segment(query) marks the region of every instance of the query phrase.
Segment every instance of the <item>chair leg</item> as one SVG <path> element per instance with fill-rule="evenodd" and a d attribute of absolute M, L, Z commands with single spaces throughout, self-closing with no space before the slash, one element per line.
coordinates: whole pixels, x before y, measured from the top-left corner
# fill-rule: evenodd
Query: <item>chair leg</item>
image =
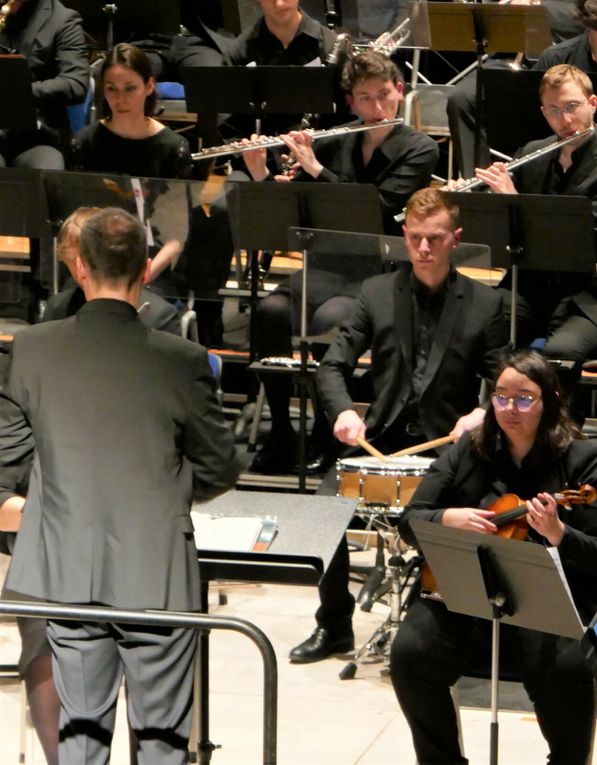
<path fill-rule="evenodd" d="M 260 383 L 260 385 L 256 403 L 248 441 L 248 451 L 254 451 L 256 446 L 261 419 L 265 402 L 265 389 L 263 383 Z"/>

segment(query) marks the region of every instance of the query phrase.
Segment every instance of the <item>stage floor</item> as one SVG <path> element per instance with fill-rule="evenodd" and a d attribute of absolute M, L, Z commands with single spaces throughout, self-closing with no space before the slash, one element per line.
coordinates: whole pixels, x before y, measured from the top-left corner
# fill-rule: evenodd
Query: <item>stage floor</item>
<path fill-rule="evenodd" d="M 314 626 L 313 616 L 317 603 L 316 589 L 309 587 L 243 584 L 226 587 L 228 605 L 219 605 L 215 588 L 210 594 L 211 612 L 250 620 L 264 631 L 274 645 L 279 665 L 279 699 L 278 762 L 282 765 L 415 765 L 415 757 L 407 725 L 399 709 L 388 677 L 381 673 L 384 664 L 374 660 L 360 667 L 353 680 L 340 680 L 338 676 L 347 659 L 337 656 L 312 665 L 292 665 L 287 660 L 288 651 L 298 642 L 309 635 Z M 257 648 L 247 639 L 234 633 L 213 632 L 211 642 L 211 741 L 222 746 L 212 754 L 212 765 L 259 765 L 262 761 L 262 666 Z M 544 764 L 547 753 L 533 713 L 526 711 L 505 711 L 500 714 L 500 762 L 510 765 Z M 0 716 L 3 734 L 0 738 L 0 762 L 4 765 L 16 765 L 18 761 L 20 698 L 19 684 L 14 680 L 0 680 Z M 467 707 L 462 712 L 466 753 L 472 765 L 488 762 L 489 710 Z M 357 609 L 355 620 L 357 645 L 364 641 L 387 616 L 388 608 L 376 603 L 369 614 Z M 18 655 L 18 635 L 14 624 L 3 621 L 0 625 L 0 664 L 15 661 Z M 115 765 L 128 763 L 124 708 L 121 701 L 111 763 Z M 460 691 L 462 703 L 477 704 L 485 691 L 477 682 Z M 503 700 L 511 706 L 526 706 L 518 685 L 504 689 Z M 34 756 L 27 763 L 45 763 L 36 740 L 28 745 Z M 365 560 L 370 553 L 359 553 L 358 557 Z"/>

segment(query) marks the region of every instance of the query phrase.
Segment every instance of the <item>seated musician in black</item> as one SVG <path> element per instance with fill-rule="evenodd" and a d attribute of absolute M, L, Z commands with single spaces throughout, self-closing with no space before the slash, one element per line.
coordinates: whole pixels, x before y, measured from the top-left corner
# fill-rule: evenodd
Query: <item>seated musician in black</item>
<path fill-rule="evenodd" d="M 310 17 L 299 8 L 298 0 L 287 0 L 283 3 L 272 0 L 257 0 L 263 15 L 249 27 L 241 33 L 229 47 L 224 61 L 230 65 L 287 65 L 302 66 L 317 63 L 324 63 L 336 39 L 336 34 Z"/>
<path fill-rule="evenodd" d="M 21 166 L 52 170 L 64 170 L 63 149 L 68 146 L 70 131 L 66 106 L 84 102 L 89 82 L 89 67 L 83 30 L 80 15 L 57 0 L 15 0 L 11 5 L 4 25 L 0 32 L 0 52 L 24 54 L 31 72 L 33 95 L 38 117 L 38 129 L 34 131 L 0 130 L 0 166 Z"/>
<path fill-rule="evenodd" d="M 558 506 L 553 495 L 567 488 L 576 490 L 583 484 L 597 485 L 597 446 L 590 440 L 584 440 L 565 407 L 553 368 L 535 351 L 520 351 L 505 358 L 500 368 L 489 409 L 481 427 L 467 434 L 438 458 L 423 479 L 399 523 L 403 539 L 417 545 L 408 523 L 413 517 L 484 534 L 496 534 L 491 504 L 505 493 L 513 493 L 526 502 L 529 541 L 557 548 L 577 610 L 585 624 L 589 622 L 597 608 L 597 514 L 595 505 L 573 505 L 569 512 Z M 450 688 L 471 666 L 484 647 L 487 656 L 491 642 L 490 622 L 449 611 L 443 602 L 418 597 L 412 602 L 391 648 L 391 678 L 403 712 L 411 728 L 417 759 L 421 765 L 433 763 L 468 763 L 460 748 Z M 519 664 L 524 686 L 533 702 L 540 727 L 549 747 L 550 765 L 585 765 L 591 748 L 594 713 L 594 679 L 578 640 L 504 625 L 501 643 Z"/>
<path fill-rule="evenodd" d="M 587 28 L 579 34 L 549 47 L 543 52 L 532 68 L 543 72 L 558 64 L 570 64 L 586 72 L 597 72 L 597 0 L 576 0 L 576 13 L 578 20 Z"/>
<path fill-rule="evenodd" d="M 544 351 L 550 358 L 573 359 L 579 368 L 583 361 L 597 351 L 597 282 L 583 274 L 520 271 L 519 276 L 519 293 L 526 303 L 521 305 L 519 346 L 538 336 L 548 336 Z M 515 169 L 511 177 L 505 164 L 498 161 L 486 169 L 476 169 L 476 176 L 485 182 L 494 193 L 521 193 L 587 196 L 592 200 L 595 217 L 597 208 L 597 136 L 594 132 Z M 529 143 L 520 150 L 519 155 L 526 155 L 552 143 L 593 127 L 597 101 L 589 77 L 577 67 L 566 64 L 551 67 L 542 78 L 539 91 L 542 112 L 554 133 L 553 137 Z M 597 219 L 593 220 L 597 232 Z"/>
<path fill-rule="evenodd" d="M 411 194 L 429 183 L 439 155 L 438 147 L 431 138 L 405 125 L 381 126 L 370 130 L 332 138 L 322 138 L 313 145 L 309 132 L 299 131 L 282 136 L 301 167 L 295 176 L 296 181 L 369 183 L 377 186 L 386 233 L 395 233 L 394 215 L 400 211 Z M 349 106 L 362 123 L 372 126 L 397 116 L 403 97 L 403 79 L 398 69 L 392 61 L 378 53 L 370 51 L 358 55 L 347 63 L 343 72 L 342 83 Z M 252 469 L 261 472 L 286 472 L 294 466 L 293 446 L 295 439 L 288 412 L 291 380 L 280 381 L 280 374 L 262 375 L 272 416 L 272 430 L 268 441 L 253 461 Z M 257 349 L 260 356 L 289 356 L 291 351 L 291 298 L 285 290 L 278 290 L 261 302 L 257 311 Z M 321 285 L 311 319 L 310 334 L 325 334 L 348 318 L 358 291 L 348 283 L 343 289 Z M 265 150 L 244 152 L 245 162 L 254 180 L 260 181 L 271 178 L 266 162 Z M 318 441 L 325 428 L 324 418 L 320 416 L 313 442 Z M 310 463 L 314 470 L 321 466 L 316 444 Z M 321 359 L 325 346 L 314 349 Z M 276 180 L 290 180 L 277 175 Z"/>
<path fill-rule="evenodd" d="M 481 422 L 486 411 L 479 406 L 479 377 L 493 378 L 497 355 L 507 346 L 502 293 L 457 273 L 451 264 L 451 253 L 460 241 L 461 230 L 458 224 L 458 210 L 438 189 L 418 190 L 407 202 L 404 236 L 411 265 L 393 274 L 382 274 L 365 281 L 355 307 L 326 354 L 317 373 L 317 390 L 337 440 L 353 448 L 363 436 L 385 454 L 452 433 L 455 439 Z M 316 614 L 317 628 L 309 638 L 291 651 L 290 658 L 296 662 L 313 662 L 353 647 L 351 619 L 355 601 L 348 589 L 348 548 L 343 540 L 319 587 L 321 604 Z M 365 422 L 357 413 L 349 391 L 349 381 L 359 359 L 370 348 L 372 400 Z"/>
<path fill-rule="evenodd" d="M 179 0 L 182 28 L 180 34 L 174 35 L 161 34 L 158 30 L 146 39 L 134 40 L 133 44 L 144 52 L 151 61 L 154 74 L 157 80 L 171 80 L 182 82 L 182 71 L 184 67 L 211 66 L 223 65 L 225 51 L 231 40 L 214 30 L 216 25 L 222 26 L 222 15 L 219 0 Z"/>

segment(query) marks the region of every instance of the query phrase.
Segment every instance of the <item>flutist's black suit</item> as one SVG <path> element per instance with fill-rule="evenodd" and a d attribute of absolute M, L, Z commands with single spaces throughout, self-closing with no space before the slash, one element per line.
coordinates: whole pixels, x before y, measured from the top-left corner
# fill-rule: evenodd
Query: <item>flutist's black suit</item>
<path fill-rule="evenodd" d="M 542 336 L 548 328 L 548 340 L 545 351 L 550 357 L 571 359 L 581 362 L 597 351 L 597 280 L 586 275 L 561 272 L 533 272 L 520 270 L 519 275 L 519 293 L 529 305 L 536 322 L 534 331 Z M 592 138 L 572 153 L 573 164 L 566 173 L 562 173 L 558 160 L 558 152 L 552 152 L 527 163 L 516 169 L 513 174 L 514 183 L 519 193 L 532 194 L 554 194 L 570 196 L 586 196 L 591 200 L 593 208 L 593 223 L 597 238 L 597 135 L 593 134 Z M 556 141 L 554 137 L 532 142 L 524 146 L 517 154 L 524 156 Z M 562 251 L 562 258 L 566 258 L 566 253 Z"/>

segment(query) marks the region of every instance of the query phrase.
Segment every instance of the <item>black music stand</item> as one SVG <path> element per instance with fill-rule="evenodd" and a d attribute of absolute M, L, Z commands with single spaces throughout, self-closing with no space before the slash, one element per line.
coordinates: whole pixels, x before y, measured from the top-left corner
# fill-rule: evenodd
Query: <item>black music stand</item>
<path fill-rule="evenodd" d="M 437 50 L 476 52 L 478 68 L 476 91 L 475 164 L 479 165 L 479 153 L 481 126 L 484 122 L 483 115 L 484 77 L 483 58 L 487 53 L 524 51 L 528 56 L 538 55 L 551 44 L 552 38 L 544 8 L 537 5 L 505 5 L 497 3 L 477 3 L 411 2 L 409 6 L 412 33 L 416 47 L 432 47 Z"/>
<path fill-rule="evenodd" d="M 84 29 L 92 33 L 100 44 L 104 44 L 109 49 L 117 42 L 148 37 L 159 29 L 160 34 L 175 36 L 180 33 L 181 25 L 179 2 L 164 2 L 164 0 L 119 0 L 111 4 L 105 0 L 65 0 L 64 5 L 77 11 L 82 16 Z"/>
<path fill-rule="evenodd" d="M 556 548 L 546 548 L 541 545 L 456 529 L 414 518 L 410 523 L 419 545 L 438 583 L 443 600 L 451 611 L 492 621 L 490 765 L 498 765 L 498 755 L 499 622 L 580 640 L 585 631 L 565 580 L 551 553 Z"/>
<path fill-rule="evenodd" d="M 32 82 L 31 73 L 25 57 L 20 55 L 0 55 L 0 129 L 9 129 L 33 131 L 37 129 L 37 122 L 35 105 L 32 90 Z"/>
<path fill-rule="evenodd" d="M 255 133 L 261 133 L 261 119 L 267 115 L 301 114 L 305 113 L 330 114 L 334 112 L 334 87 L 335 71 L 333 67 L 268 66 L 246 67 L 242 66 L 206 67 L 184 67 L 182 74 L 188 111 L 197 113 L 199 131 L 205 142 L 219 143 L 216 127 L 218 113 L 226 113 L 252 115 L 255 120 Z"/>
<path fill-rule="evenodd" d="M 485 126 L 489 145 L 497 147 L 510 154 L 530 141 L 547 137 L 553 134 L 540 109 L 539 86 L 544 72 L 531 70 L 488 69 L 484 71 L 484 109 L 486 121 Z M 593 89 L 597 92 L 597 72 L 586 72 L 593 84 Z"/>
<path fill-rule="evenodd" d="M 286 250 L 288 245 L 288 231 L 290 227 L 324 228 L 339 231 L 351 231 L 363 233 L 382 233 L 383 229 L 378 191 L 373 185 L 365 184 L 293 183 L 281 184 L 266 183 L 232 183 L 228 198 L 228 206 L 232 230 L 236 248 Z M 308 378 L 307 355 L 307 340 L 301 340 L 301 366 L 299 376 L 301 403 L 301 424 L 299 436 L 299 490 L 302 494 L 306 490 L 306 389 Z M 251 301 L 252 309 L 257 305 L 258 269 L 257 258 L 252 258 Z M 255 355 L 255 337 L 254 322 L 251 322 L 251 332 L 250 357 L 253 362 Z M 300 248 L 305 258 L 309 248 L 309 242 L 307 237 Z"/>
<path fill-rule="evenodd" d="M 327 569 L 356 509 L 356 501 L 343 498 L 263 492 L 231 491 L 213 500 L 195 506 L 193 511 L 225 516 L 275 516 L 277 520 L 277 532 L 267 551 L 261 552 L 198 551 L 201 580 L 202 611 L 208 612 L 208 583 L 214 579 L 268 582 L 283 584 L 317 585 Z M 209 738 L 209 633 L 203 630 L 199 634 L 199 730 L 198 752 L 200 765 L 208 765 L 215 746 Z"/>
<path fill-rule="evenodd" d="M 491 249 L 491 268 L 512 269 L 510 342 L 516 348 L 516 327 L 519 271 L 554 271 L 593 274 L 595 269 L 595 246 L 591 200 L 586 197 L 558 196 L 552 195 L 455 193 L 451 191 L 450 196 L 459 207 L 464 240 L 469 243 L 488 244 Z"/>

